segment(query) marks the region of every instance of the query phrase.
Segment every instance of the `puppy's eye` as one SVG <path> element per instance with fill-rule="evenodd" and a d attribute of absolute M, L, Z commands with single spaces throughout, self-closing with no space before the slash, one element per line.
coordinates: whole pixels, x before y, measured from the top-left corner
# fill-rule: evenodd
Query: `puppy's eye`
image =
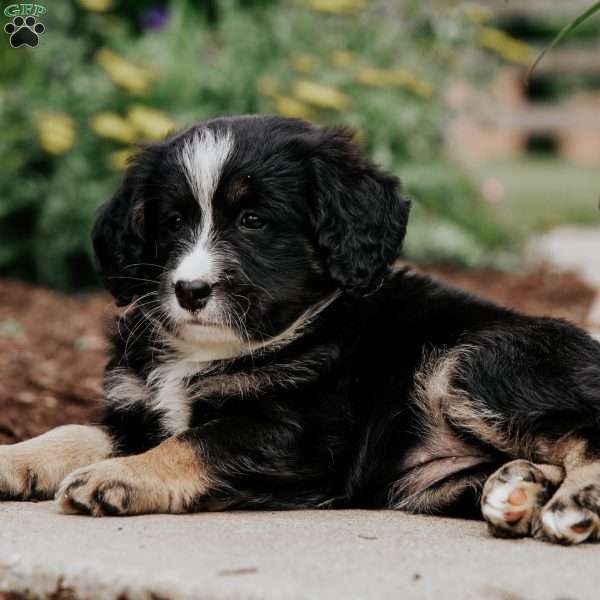
<path fill-rule="evenodd" d="M 168 217 L 161 222 L 161 225 L 164 230 L 171 233 L 174 233 L 180 230 L 183 224 L 183 220 L 180 214 L 175 214 Z"/>
<path fill-rule="evenodd" d="M 250 230 L 256 230 L 260 229 L 264 227 L 265 223 L 262 218 L 255 214 L 256 213 L 247 212 L 243 213 L 240 219 L 240 225 L 244 228 Z"/>

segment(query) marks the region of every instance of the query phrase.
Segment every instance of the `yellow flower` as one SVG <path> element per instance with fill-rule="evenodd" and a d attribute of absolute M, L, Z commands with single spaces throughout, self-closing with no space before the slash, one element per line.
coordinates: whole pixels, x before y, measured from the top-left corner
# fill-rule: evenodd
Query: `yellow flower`
<path fill-rule="evenodd" d="M 487 7 L 482 6 L 477 4 L 467 4 L 464 9 L 467 16 L 473 23 L 480 24 L 490 21 L 494 15 L 493 11 Z"/>
<path fill-rule="evenodd" d="M 308 54 L 300 54 L 293 57 L 291 61 L 292 67 L 297 71 L 304 73 L 310 73 L 314 71 L 316 66 L 316 61 L 314 57 Z"/>
<path fill-rule="evenodd" d="M 177 124 L 165 113 L 159 110 L 142 105 L 137 104 L 129 107 L 128 112 L 128 120 L 142 135 L 145 140 L 150 141 L 161 139 L 177 128 Z"/>
<path fill-rule="evenodd" d="M 294 94 L 299 100 L 318 107 L 339 110 L 346 110 L 350 105 L 350 98 L 336 89 L 316 82 L 305 80 L 298 80 L 294 86 Z"/>
<path fill-rule="evenodd" d="M 376 87 L 386 88 L 393 87 L 403 88 L 423 97 L 430 97 L 434 90 L 432 84 L 427 81 L 420 79 L 414 72 L 402 67 L 391 69 L 385 69 L 369 67 L 365 67 L 358 72 L 356 78 L 357 82 L 361 84 Z"/>
<path fill-rule="evenodd" d="M 108 75 L 113 82 L 122 87 L 133 94 L 141 94 L 145 92 L 156 75 L 150 70 L 135 65 L 131 63 L 123 57 L 108 49 L 104 48 L 99 50 L 94 57 L 96 61 Z"/>
<path fill-rule="evenodd" d="M 37 116 L 35 123 L 40 145 L 48 154 L 58 155 L 62 154 L 69 150 L 74 144 L 76 137 L 76 127 L 75 123 L 71 117 L 65 113 L 42 113 Z"/>
<path fill-rule="evenodd" d="M 268 97 L 277 95 L 279 91 L 280 87 L 280 83 L 275 79 L 271 77 L 264 77 L 258 80 L 258 91 L 263 95 Z"/>
<path fill-rule="evenodd" d="M 131 157 L 135 155 L 137 151 L 137 149 L 133 147 L 122 149 L 110 153 L 107 158 L 107 162 L 110 168 L 117 170 L 123 170 L 126 168 Z"/>
<path fill-rule="evenodd" d="M 356 144 L 361 145 L 365 145 L 368 139 L 368 136 L 366 130 L 362 128 L 355 128 L 353 134 L 353 140 Z"/>
<path fill-rule="evenodd" d="M 433 95 L 434 91 L 434 87 L 430 82 L 423 80 L 418 79 L 413 82 L 413 85 L 408 87 L 416 94 L 420 96 L 425 98 L 429 98 Z"/>
<path fill-rule="evenodd" d="M 113 0 L 79 0 L 79 4 L 85 9 L 90 11 L 101 12 L 109 10 L 113 7 Z"/>
<path fill-rule="evenodd" d="M 347 50 L 337 50 L 332 53 L 331 60 L 334 66 L 344 69 L 349 68 L 352 66 L 355 60 L 353 53 Z"/>
<path fill-rule="evenodd" d="M 390 74 L 391 71 L 382 69 L 370 67 L 364 67 L 356 74 L 356 79 L 358 83 L 375 87 L 388 87 L 392 85 Z M 401 76 L 397 79 L 402 79 L 402 74 Z"/>
<path fill-rule="evenodd" d="M 334 14 L 345 14 L 357 12 L 366 6 L 366 0 L 307 0 L 307 4 L 316 11 Z"/>
<path fill-rule="evenodd" d="M 528 65 L 534 57 L 535 53 L 532 47 L 525 43 L 518 40 L 498 29 L 487 27 L 481 27 L 479 37 L 479 42 L 481 46 L 496 53 L 507 61 L 519 64 Z"/>
<path fill-rule="evenodd" d="M 93 116 L 90 121 L 90 125 L 93 131 L 99 136 L 119 141 L 125 143 L 134 143 L 138 138 L 138 133 L 136 127 L 131 124 L 128 120 L 115 113 L 103 112 Z"/>
<path fill-rule="evenodd" d="M 277 113 L 285 117 L 298 118 L 308 120 L 315 120 L 315 113 L 308 105 L 292 97 L 279 95 L 275 97 L 275 106 Z"/>

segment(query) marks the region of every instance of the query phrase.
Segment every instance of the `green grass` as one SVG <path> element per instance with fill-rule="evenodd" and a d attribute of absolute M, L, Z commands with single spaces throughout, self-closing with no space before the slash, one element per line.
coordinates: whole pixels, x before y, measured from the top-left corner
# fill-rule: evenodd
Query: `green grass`
<path fill-rule="evenodd" d="M 529 157 L 479 166 L 466 172 L 458 166 L 440 162 L 403 164 L 398 169 L 406 191 L 413 200 L 410 224 L 404 248 L 406 257 L 416 262 L 449 262 L 467 267 L 488 266 L 510 269 L 520 266 L 519 250 L 532 234 L 568 224 L 600 225 L 600 172 L 597 168 L 574 165 L 561 160 Z M 489 188 L 496 192 L 490 199 Z"/>
<path fill-rule="evenodd" d="M 532 158 L 524 158 L 484 166 L 474 169 L 472 175 L 480 185 L 485 181 L 496 180 L 504 187 L 504 195 L 490 206 L 499 223 L 506 226 L 519 238 L 525 238 L 530 232 L 547 230 L 557 226 L 570 223 L 587 224 L 600 224 L 599 200 L 600 196 L 600 172 L 599 168 L 580 166 L 556 159 Z"/>

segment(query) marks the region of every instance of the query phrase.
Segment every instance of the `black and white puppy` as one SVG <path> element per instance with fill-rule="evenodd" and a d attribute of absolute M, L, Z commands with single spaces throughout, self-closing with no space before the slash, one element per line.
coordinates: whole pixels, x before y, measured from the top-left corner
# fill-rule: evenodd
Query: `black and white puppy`
<path fill-rule="evenodd" d="M 62 511 L 106 515 L 250 508 L 383 507 L 441 514 L 469 513 L 480 501 L 484 516 L 496 535 L 532 535 L 558 542 L 575 543 L 597 537 L 600 526 L 600 346 L 580 330 L 562 321 L 524 316 L 394 265 L 405 233 L 409 204 L 400 196 L 399 182 L 364 159 L 343 129 L 323 129 L 301 121 L 263 115 L 209 120 L 144 149 L 132 163 L 116 196 L 100 210 L 92 235 L 101 277 L 120 305 L 131 305 L 117 321 L 106 375 L 104 419 L 98 426 L 66 426 L 24 443 L 0 448 L 0 490 L 4 498 L 56 497 Z"/>

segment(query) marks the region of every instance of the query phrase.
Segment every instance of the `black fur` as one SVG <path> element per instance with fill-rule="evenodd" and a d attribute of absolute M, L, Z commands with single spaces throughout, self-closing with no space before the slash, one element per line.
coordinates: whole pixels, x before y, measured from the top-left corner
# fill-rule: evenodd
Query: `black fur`
<path fill-rule="evenodd" d="M 342 130 L 332 130 L 320 134 L 312 160 L 317 193 L 317 205 L 315 227 L 317 238 L 332 279 L 344 292 L 361 294 L 375 289 L 381 282 L 390 264 L 397 258 L 401 244 L 405 236 L 409 205 L 407 201 L 399 202 L 397 194 L 399 183 L 396 178 L 381 173 L 363 158 L 352 144 L 350 135 Z"/>
<path fill-rule="evenodd" d="M 550 443 L 569 433 L 600 440 L 600 346 L 582 331 L 563 321 L 521 315 L 404 269 L 390 270 L 404 236 L 408 211 L 396 179 L 382 173 L 359 154 L 345 131 L 321 129 L 300 121 L 269 117 L 239 117 L 209 121 L 143 151 L 130 168 L 120 193 L 99 213 L 93 240 L 104 281 L 119 303 L 147 293 L 163 308 L 172 296 L 171 274 L 203 216 L 176 158 L 183 143 L 203 128 L 234 133 L 235 148 L 224 167 L 212 202 L 216 243 L 227 249 L 215 294 L 237 313 L 240 334 L 255 342 L 265 342 L 281 333 L 310 306 L 338 294 L 294 339 L 199 368 L 180 382 L 191 413 L 184 431 L 174 431 L 152 401 L 159 391 L 150 375 L 155 367 L 183 359 L 169 340 L 181 334 L 180 323 L 165 313 L 150 322 L 152 307 L 134 306 L 120 320 L 107 377 L 124 371 L 145 386 L 145 397 L 121 404 L 111 399 L 114 382 L 107 386 L 106 424 L 124 454 L 141 452 L 174 433 L 194 444 L 217 484 L 190 506 L 190 510 L 236 507 L 368 507 L 401 506 L 407 493 L 402 485 L 421 465 L 407 467 L 406 456 L 423 445 L 423 408 L 416 405 L 415 377 L 431 356 L 445 357 L 458 348 L 465 349 L 448 383 L 452 389 L 472 401 L 483 425 L 490 425 L 514 445 L 510 452 L 463 422 L 447 422 L 457 443 L 465 444 L 482 459 L 463 470 L 450 470 L 410 493 L 423 494 L 468 480 L 480 483 L 502 463 L 525 454 L 539 439 Z M 448 513 L 475 503 L 477 484 L 450 498 L 441 494 L 422 509 Z M 260 231 L 246 231 L 240 225 L 240 213 L 251 209 L 268 223 Z M 175 211 L 184 223 L 175 234 L 164 229 Z M 498 418 L 487 424 L 490 412 Z"/>

